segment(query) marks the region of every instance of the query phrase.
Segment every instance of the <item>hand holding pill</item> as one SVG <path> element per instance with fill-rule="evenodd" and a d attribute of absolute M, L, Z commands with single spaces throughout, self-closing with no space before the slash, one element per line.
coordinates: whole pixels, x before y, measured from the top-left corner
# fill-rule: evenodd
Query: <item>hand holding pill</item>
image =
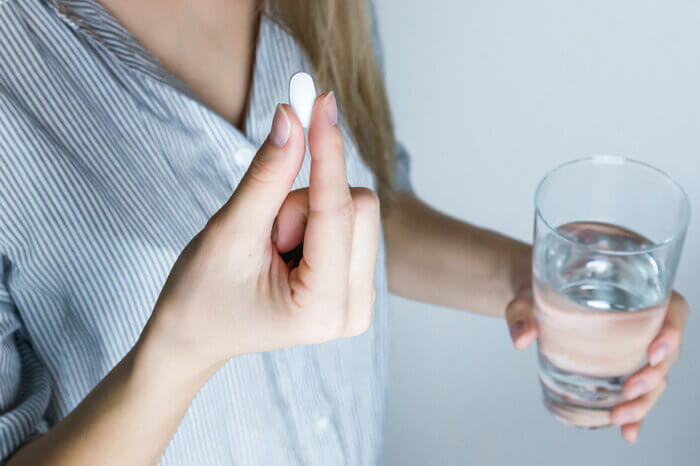
<path fill-rule="evenodd" d="M 290 104 L 277 106 L 270 132 L 233 194 L 181 254 L 172 270 L 156 306 L 152 325 L 164 334 L 172 333 L 170 341 L 186 342 L 177 346 L 192 359 L 210 364 L 223 363 L 232 356 L 320 342 L 357 335 L 366 331 L 371 322 L 374 297 L 374 275 L 379 237 L 379 202 L 374 192 L 365 188 L 350 188 L 347 181 L 342 133 L 339 128 L 337 102 L 332 92 L 316 95 L 313 81 L 307 73 L 297 73 L 290 80 Z M 309 187 L 289 192 L 303 161 L 306 146 L 304 125 L 308 127 L 308 142 L 311 162 Z M 296 249 L 303 251 L 297 264 L 286 263 L 282 255 Z M 178 321 L 183 325 L 167 325 Z"/>

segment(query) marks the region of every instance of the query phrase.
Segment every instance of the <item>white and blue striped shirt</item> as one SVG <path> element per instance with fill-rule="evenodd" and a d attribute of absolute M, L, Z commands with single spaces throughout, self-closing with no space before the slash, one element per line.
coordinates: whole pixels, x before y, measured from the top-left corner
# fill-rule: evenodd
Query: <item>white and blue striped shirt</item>
<path fill-rule="evenodd" d="M 139 336 L 170 269 L 182 249 L 232 193 L 255 152 L 268 133 L 276 103 L 285 101 L 289 75 L 310 66 L 295 41 L 264 14 L 261 20 L 253 78 L 244 131 L 240 131 L 198 101 L 190 90 L 160 65 L 118 22 L 93 0 L 0 0 L 0 464 L 22 445 L 63 419 L 127 353 Z M 387 376 L 387 288 L 383 249 L 380 249 L 376 279 L 377 296 L 372 327 L 365 335 L 353 339 L 234 358 L 198 393 L 161 460 L 162 465 L 294 465 L 377 464 L 380 456 Z M 355 186 L 374 186 L 373 176 L 359 156 L 342 117 L 349 182 Z M 308 156 L 295 183 L 295 188 L 308 185 Z M 402 153 L 399 184 L 406 186 L 407 161 Z"/>

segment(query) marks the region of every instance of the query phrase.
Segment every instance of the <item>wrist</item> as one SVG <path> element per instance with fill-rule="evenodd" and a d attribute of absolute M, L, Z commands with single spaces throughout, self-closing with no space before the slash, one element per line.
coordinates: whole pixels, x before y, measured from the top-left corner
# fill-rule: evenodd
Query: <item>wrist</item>
<path fill-rule="evenodd" d="M 132 370 L 135 378 L 157 378 L 168 384 L 188 389 L 198 389 L 226 362 L 204 357 L 192 348 L 192 344 L 179 337 L 175 329 L 183 327 L 182 323 L 176 321 L 176 314 L 157 305 L 138 340 L 130 352 Z"/>

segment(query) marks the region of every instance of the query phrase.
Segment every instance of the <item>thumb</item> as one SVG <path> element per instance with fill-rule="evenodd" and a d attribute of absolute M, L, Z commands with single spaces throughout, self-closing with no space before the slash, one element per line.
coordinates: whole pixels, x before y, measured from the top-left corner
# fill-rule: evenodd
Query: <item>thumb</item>
<path fill-rule="evenodd" d="M 520 350 L 527 348 L 537 337 L 537 328 L 534 318 L 532 292 L 528 290 L 521 293 L 507 305 L 505 313 L 506 320 L 509 328 L 511 338 L 516 348 Z"/>
<path fill-rule="evenodd" d="M 276 110 L 269 135 L 255 156 L 232 196 L 220 211 L 227 224 L 245 225 L 247 229 L 253 228 L 268 239 L 274 220 L 298 173 L 303 160 L 305 148 L 304 131 L 294 111 L 290 106 L 279 104 Z"/>

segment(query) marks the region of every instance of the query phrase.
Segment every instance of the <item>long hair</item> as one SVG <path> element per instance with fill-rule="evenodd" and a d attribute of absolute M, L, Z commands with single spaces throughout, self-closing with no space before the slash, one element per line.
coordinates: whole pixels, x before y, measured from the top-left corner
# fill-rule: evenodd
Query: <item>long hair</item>
<path fill-rule="evenodd" d="M 392 194 L 395 159 L 395 144 L 393 124 L 386 91 L 374 47 L 368 0 L 267 0 L 267 6 L 275 21 L 288 30 L 305 51 L 311 63 L 318 85 L 323 89 L 332 89 L 335 93 L 360 154 L 377 178 L 379 195 L 384 201 Z"/>

